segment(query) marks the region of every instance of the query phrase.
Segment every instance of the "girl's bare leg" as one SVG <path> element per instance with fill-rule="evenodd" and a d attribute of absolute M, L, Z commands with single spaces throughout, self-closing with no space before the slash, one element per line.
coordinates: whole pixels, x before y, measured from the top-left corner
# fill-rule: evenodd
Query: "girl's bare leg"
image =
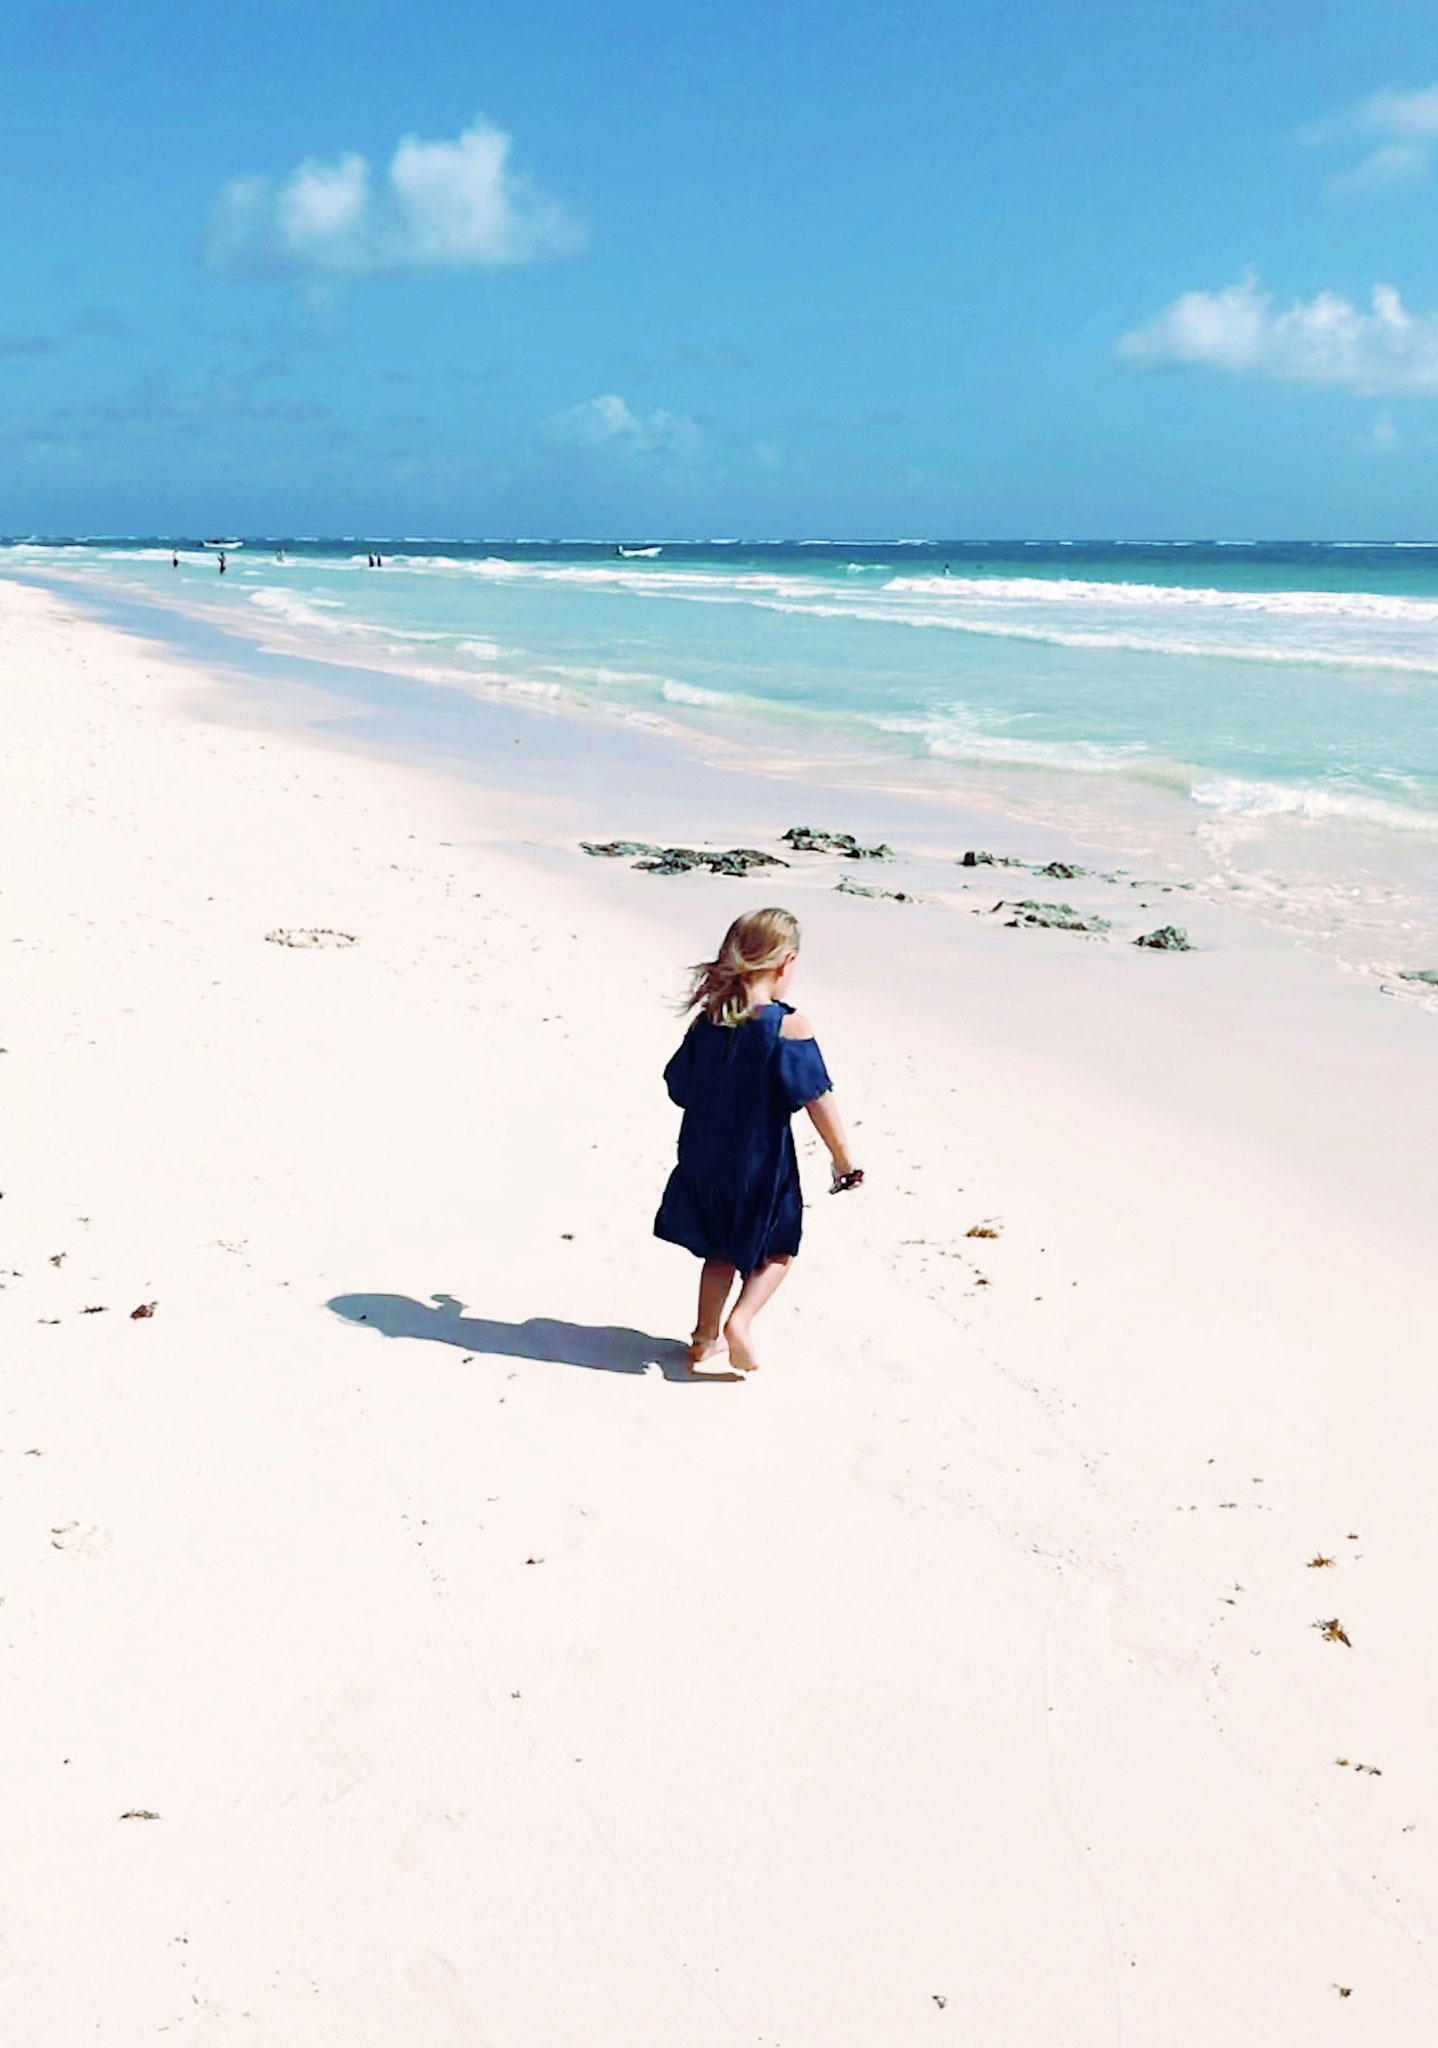
<path fill-rule="evenodd" d="M 776 1291 L 786 1275 L 791 1260 L 786 1257 L 771 1260 L 748 1276 L 745 1280 L 724 1328 L 731 1364 L 740 1370 L 748 1372 L 757 1369 L 758 1363 L 749 1342 L 752 1319 Z"/>
<path fill-rule="evenodd" d="M 701 1270 L 696 1325 L 688 1354 L 691 1367 L 721 1354 L 725 1348 L 720 1335 L 724 1308 L 737 1271 L 733 1265 L 706 1259 Z"/>

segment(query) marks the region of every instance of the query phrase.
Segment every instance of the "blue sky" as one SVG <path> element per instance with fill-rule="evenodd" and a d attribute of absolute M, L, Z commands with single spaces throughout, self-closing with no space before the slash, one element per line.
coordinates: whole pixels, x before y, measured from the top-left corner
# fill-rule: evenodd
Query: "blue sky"
<path fill-rule="evenodd" d="M 232 8 L 16 2 L 0 22 L 0 531 L 558 534 L 1438 537 L 1438 41 L 1431 4 L 1332 0 L 946 0 L 777 0 L 683 10 L 654 0 L 465 0 L 253 0 Z"/>

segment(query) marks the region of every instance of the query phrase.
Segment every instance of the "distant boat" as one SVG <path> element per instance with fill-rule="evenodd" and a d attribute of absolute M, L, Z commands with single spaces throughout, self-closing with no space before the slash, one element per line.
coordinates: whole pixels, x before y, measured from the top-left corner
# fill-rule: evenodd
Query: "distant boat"
<path fill-rule="evenodd" d="M 204 539 L 201 544 L 204 548 L 219 549 L 229 551 L 243 548 L 244 544 L 242 540 L 234 539 L 230 540 L 220 539 Z"/>
<path fill-rule="evenodd" d="M 662 551 L 660 545 L 656 545 L 641 547 L 626 547 L 620 544 L 615 551 L 617 556 L 625 558 L 650 558 L 658 556 Z"/>

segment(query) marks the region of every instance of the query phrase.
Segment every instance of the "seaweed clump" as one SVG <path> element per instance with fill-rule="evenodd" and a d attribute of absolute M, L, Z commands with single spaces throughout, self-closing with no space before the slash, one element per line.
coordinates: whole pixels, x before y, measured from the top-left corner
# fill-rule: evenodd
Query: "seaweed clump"
<path fill-rule="evenodd" d="M 1095 915 L 1082 917 L 1067 903 L 1049 903 L 1026 899 L 1012 902 L 1001 901 L 995 905 L 995 911 L 1007 908 L 1014 914 L 1005 921 L 1007 928 L 1051 929 L 1101 935 L 1111 930 L 1111 921 Z"/>
<path fill-rule="evenodd" d="M 610 842 L 581 842 L 582 849 L 591 856 L 605 858 L 629 858 L 635 868 L 645 872 L 663 875 L 679 875 L 703 868 L 720 875 L 743 876 L 753 869 L 788 865 L 780 857 L 751 848 L 733 848 L 725 850 L 705 850 L 682 847 L 662 847 L 648 843 L 617 840 Z"/>
<path fill-rule="evenodd" d="M 886 842 L 870 846 L 861 845 L 850 833 L 835 833 L 807 827 L 792 827 L 781 834 L 781 841 L 796 851 L 838 854 L 842 858 L 855 860 L 892 858 L 892 849 Z"/>
<path fill-rule="evenodd" d="M 854 882 L 846 875 L 841 875 L 834 886 L 837 892 L 857 896 L 895 901 L 902 903 L 913 903 L 920 900 L 911 893 L 901 890 L 890 890 Z"/>

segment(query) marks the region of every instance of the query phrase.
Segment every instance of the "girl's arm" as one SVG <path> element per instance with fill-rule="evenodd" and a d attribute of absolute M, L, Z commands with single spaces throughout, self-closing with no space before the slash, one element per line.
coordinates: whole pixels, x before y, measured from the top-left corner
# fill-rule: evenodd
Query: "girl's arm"
<path fill-rule="evenodd" d="M 852 1174 L 859 1176 L 849 1184 L 857 1187 L 862 1179 L 862 1170 L 856 1167 L 849 1151 L 842 1123 L 833 1093 L 829 1091 L 806 1105 L 807 1113 L 830 1155 L 835 1183 Z"/>
<path fill-rule="evenodd" d="M 852 1187 L 862 1184 L 863 1172 L 853 1162 L 832 1090 L 826 1087 L 824 1092 L 814 1097 L 803 1105 L 830 1155 L 832 1167 L 832 1191 L 838 1191 L 841 1185 Z M 781 1023 L 781 1037 L 791 1040 L 813 1040 L 813 1028 L 807 1017 L 798 1012 L 790 1012 Z M 826 1083 L 828 1079 L 820 1061 L 820 1070 Z"/>

